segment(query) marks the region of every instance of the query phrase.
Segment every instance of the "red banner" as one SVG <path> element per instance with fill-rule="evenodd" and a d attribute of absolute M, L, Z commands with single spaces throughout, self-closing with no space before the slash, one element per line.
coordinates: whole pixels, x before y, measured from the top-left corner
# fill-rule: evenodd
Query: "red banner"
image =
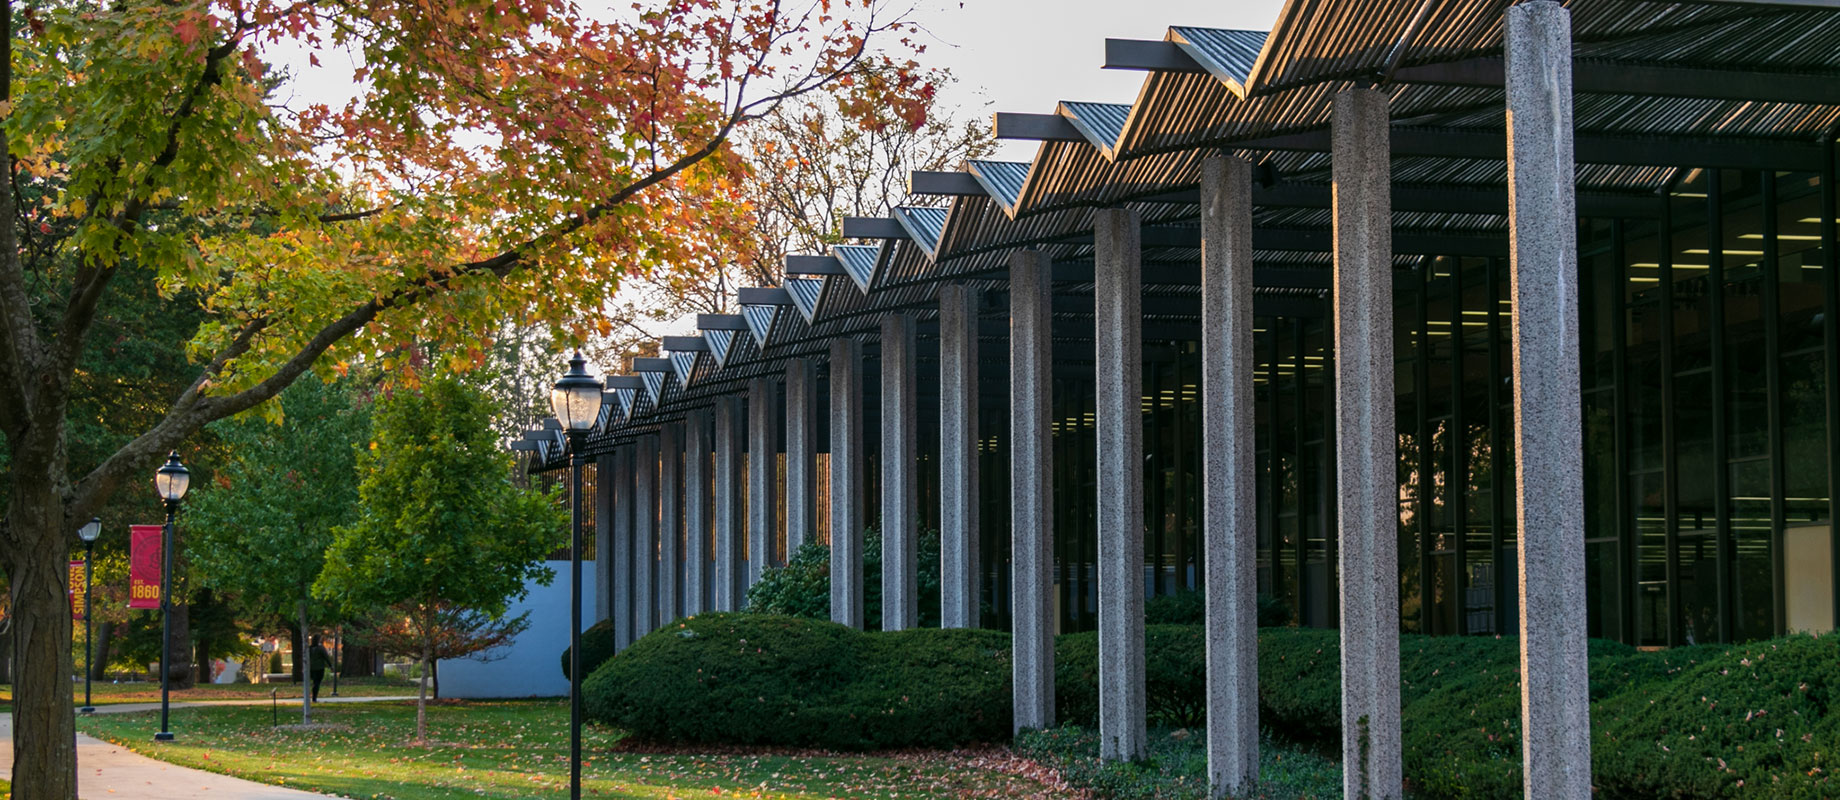
<path fill-rule="evenodd" d="M 130 596 L 129 609 L 158 609 L 160 604 L 163 525 L 134 525 L 130 527 L 131 539 L 130 578 Z"/>
<path fill-rule="evenodd" d="M 73 621 L 83 621 L 87 612 L 88 601 L 84 579 L 84 561 L 70 561 L 68 565 L 68 578 L 69 596 Z"/>

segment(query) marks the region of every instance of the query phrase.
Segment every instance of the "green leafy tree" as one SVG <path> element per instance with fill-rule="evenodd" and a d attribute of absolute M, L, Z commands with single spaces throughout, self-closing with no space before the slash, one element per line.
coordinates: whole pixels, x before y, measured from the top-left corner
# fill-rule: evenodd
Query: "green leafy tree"
<path fill-rule="evenodd" d="M 426 381 L 418 391 L 400 391 L 377 404 L 371 449 L 360 458 L 359 516 L 354 524 L 337 530 L 324 566 L 313 592 L 355 614 L 393 607 L 412 634 L 424 676 L 430 671 L 454 609 L 468 609 L 499 621 L 531 580 L 547 585 L 554 573 L 542 564 L 547 554 L 565 543 L 566 514 L 554 493 L 520 488 L 513 481 L 514 460 L 500 445 L 492 429 L 493 407 L 481 391 L 450 377 Z M 425 710 L 427 690 L 425 681 L 418 694 L 416 741 L 426 742 Z"/>
<path fill-rule="evenodd" d="M 142 494 L 157 460 L 211 423 L 264 405 L 316 365 L 383 362 L 396 368 L 411 345 L 435 344 L 454 368 L 479 364 L 496 328 L 508 318 L 575 341 L 610 326 L 603 309 L 622 276 L 672 271 L 741 237 L 751 212 L 734 185 L 747 167 L 728 139 L 785 101 L 824 91 L 873 124 L 865 109 L 893 107 L 918 120 L 931 88 L 912 62 L 914 27 L 873 0 L 794 4 L 699 0 L 612 11 L 559 0 L 336 0 L 310 3 L 270 0 L 0 0 L 0 138 L 9 166 L 0 197 L 0 472 L 0 568 L 8 582 L 15 675 L 13 788 L 20 798 L 69 798 L 77 793 L 64 561 L 82 524 L 130 487 Z M 84 384 L 106 316 L 145 324 L 181 304 L 196 307 L 201 323 L 177 326 L 185 358 L 167 385 Z M 125 392 L 140 420 L 118 444 L 73 448 L 72 411 L 86 391 Z M 299 87 L 314 77 L 273 61 L 278 53 L 351 61 L 349 102 L 316 103 Z M 108 288 L 137 269 L 154 272 L 160 303 L 143 317 L 121 314 Z"/>
<path fill-rule="evenodd" d="M 217 470 L 214 491 L 200 493 L 187 514 L 187 546 L 192 567 L 201 585 L 237 594 L 244 607 L 266 616 L 297 617 L 300 654 L 309 651 L 311 587 L 322 571 L 335 528 L 351 524 L 357 517 L 357 449 L 369 439 L 369 405 L 355 397 L 349 381 L 327 382 L 307 380 L 295 384 L 280 396 L 279 423 L 247 415 L 213 425 L 234 456 Z M 302 692 L 302 723 L 310 721 L 310 693 Z"/>

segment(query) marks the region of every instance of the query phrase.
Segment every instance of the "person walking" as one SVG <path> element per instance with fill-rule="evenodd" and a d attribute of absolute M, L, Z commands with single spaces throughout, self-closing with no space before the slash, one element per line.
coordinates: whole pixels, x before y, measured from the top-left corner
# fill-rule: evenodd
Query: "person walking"
<path fill-rule="evenodd" d="M 328 665 L 331 659 L 329 652 L 322 646 L 320 635 L 314 635 L 311 639 L 309 654 L 309 661 L 312 701 L 317 703 L 319 699 L 320 688 Z"/>

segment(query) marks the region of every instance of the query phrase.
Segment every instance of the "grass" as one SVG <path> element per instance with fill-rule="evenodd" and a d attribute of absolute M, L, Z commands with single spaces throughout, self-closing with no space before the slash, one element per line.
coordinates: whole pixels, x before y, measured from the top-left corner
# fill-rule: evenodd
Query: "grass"
<path fill-rule="evenodd" d="M 306 731 L 271 728 L 268 707 L 191 708 L 173 711 L 172 726 L 178 741 L 157 746 L 151 739 L 158 713 L 105 714 L 77 719 L 78 730 L 171 763 L 299 789 L 377 800 L 434 800 L 438 798 L 554 798 L 566 792 L 568 776 L 567 708 L 556 701 L 496 701 L 434 704 L 428 708 L 431 746 L 413 746 L 414 703 L 389 702 L 319 706 L 313 719 L 333 727 Z M 618 750 L 619 733 L 592 727 L 584 731 L 584 796 L 652 799 L 733 795 L 794 800 L 831 798 L 1068 797 L 1033 780 L 994 769 L 991 754 L 941 754 L 868 757 L 812 753 L 661 754 Z M 283 710 L 281 723 L 299 720 Z"/>
<path fill-rule="evenodd" d="M 299 699 L 302 685 L 293 683 L 269 684 L 236 683 L 232 684 L 199 684 L 195 688 L 171 691 L 171 702 L 197 702 L 269 699 L 271 691 L 279 689 L 281 699 Z M 91 692 L 94 704 L 98 706 L 111 704 L 157 702 L 161 699 L 159 682 L 136 681 L 119 683 L 93 682 Z M 339 697 L 412 696 L 416 691 L 415 681 L 391 678 L 365 677 L 361 678 L 341 678 L 339 686 Z M 0 704 L 9 705 L 14 698 L 11 685 L 0 684 Z M 73 683 L 73 701 L 80 706 L 84 699 L 84 686 L 80 680 Z M 322 683 L 320 696 L 323 701 L 331 695 L 332 685 L 329 677 Z"/>

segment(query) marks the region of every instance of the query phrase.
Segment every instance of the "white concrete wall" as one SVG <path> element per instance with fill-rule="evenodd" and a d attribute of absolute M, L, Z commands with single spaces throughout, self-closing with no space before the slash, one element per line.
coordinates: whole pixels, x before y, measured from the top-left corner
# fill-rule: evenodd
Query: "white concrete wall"
<path fill-rule="evenodd" d="M 495 660 L 482 662 L 470 659 L 442 660 L 439 664 L 441 696 L 447 698 L 567 697 L 569 684 L 560 668 L 561 655 L 568 646 L 569 561 L 550 561 L 547 565 L 556 572 L 556 577 L 549 586 L 529 585 L 527 597 L 509 607 L 509 614 L 529 613 L 529 626 L 512 645 L 494 651 Z M 592 561 L 583 563 L 584 630 L 596 620 L 594 601 L 597 571 Z"/>

